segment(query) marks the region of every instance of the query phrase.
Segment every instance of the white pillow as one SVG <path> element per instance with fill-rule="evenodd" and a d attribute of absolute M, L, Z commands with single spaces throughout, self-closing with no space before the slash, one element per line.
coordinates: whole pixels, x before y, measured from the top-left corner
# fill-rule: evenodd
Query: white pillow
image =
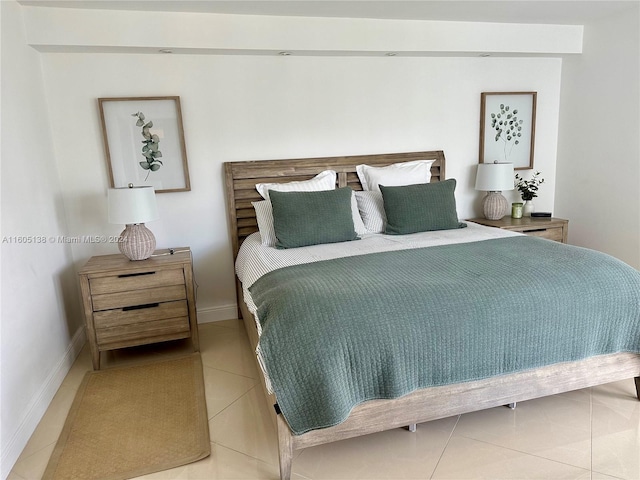
<path fill-rule="evenodd" d="M 256 213 L 256 217 L 261 238 L 261 245 L 274 247 L 276 243 L 276 237 L 274 227 L 274 223 L 271 204 L 269 200 L 261 200 L 263 201 L 252 202 Z"/>
<path fill-rule="evenodd" d="M 380 191 L 356 191 L 355 195 L 359 212 L 365 227 L 370 233 L 384 233 L 386 225 L 386 216 L 382 194 Z"/>
<path fill-rule="evenodd" d="M 351 201 L 352 219 L 353 217 L 354 229 L 358 236 L 369 233 L 364 224 L 360 214 L 355 193 L 356 191 L 352 192 Z"/>
<path fill-rule="evenodd" d="M 385 167 L 374 167 L 364 164 L 356 166 L 356 171 L 364 191 L 380 191 L 379 186 L 381 184 L 385 186 L 401 186 L 426 183 L 430 183 L 431 173 L 431 166 L 435 160 L 418 160 L 416 161 L 406 162 L 393 164 Z"/>
<path fill-rule="evenodd" d="M 261 244 L 264 246 L 275 247 L 277 239 L 275 233 L 272 207 L 269 199 L 256 202 L 252 202 L 256 213 L 256 217 L 261 238 Z M 370 233 L 365 226 L 359 212 L 355 192 L 352 192 L 351 207 L 355 231 L 359 236 Z"/>
<path fill-rule="evenodd" d="M 269 200 L 268 190 L 274 190 L 283 192 L 298 191 L 306 192 L 313 191 L 319 191 L 334 190 L 336 186 L 336 181 L 337 175 L 335 171 L 331 170 L 325 170 L 309 180 L 303 181 L 296 181 L 284 183 L 264 183 L 256 184 L 256 189 L 263 198 Z"/>

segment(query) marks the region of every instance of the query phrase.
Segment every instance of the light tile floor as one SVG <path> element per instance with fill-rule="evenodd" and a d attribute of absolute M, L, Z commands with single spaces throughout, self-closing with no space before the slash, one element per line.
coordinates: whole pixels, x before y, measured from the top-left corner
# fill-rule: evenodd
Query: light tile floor
<path fill-rule="evenodd" d="M 600 480 L 617 478 L 640 480 L 640 403 L 635 396 L 634 382 L 630 380 L 520 403 L 515 410 L 502 407 L 421 424 L 415 433 L 399 429 L 297 451 L 293 464 L 294 479 L 568 479 Z M 260 383 L 256 366 L 241 322 L 236 320 L 199 325 L 212 449 L 212 456 L 193 464 L 140 477 L 146 479 L 278 479 L 277 439 Z M 85 347 L 70 371 L 8 478 L 14 480 L 41 478 L 83 375 L 91 368 L 90 354 Z M 105 367 L 128 364 L 157 356 L 178 355 L 190 351 L 190 343 L 186 341 L 141 347 L 110 353 L 104 361 Z"/>

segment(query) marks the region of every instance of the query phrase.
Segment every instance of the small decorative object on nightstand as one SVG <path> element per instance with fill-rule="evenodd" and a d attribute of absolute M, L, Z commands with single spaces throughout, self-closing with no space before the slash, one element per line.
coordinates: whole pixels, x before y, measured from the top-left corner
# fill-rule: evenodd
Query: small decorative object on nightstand
<path fill-rule="evenodd" d="M 195 351 L 199 350 L 195 295 L 191 253 L 188 247 L 157 251 L 150 259 L 132 262 L 121 254 L 94 256 L 80 269 L 79 273 L 87 336 L 90 346 L 94 370 L 100 369 L 100 353 L 104 351 L 146 344 L 191 337 Z"/>
<path fill-rule="evenodd" d="M 537 192 L 540 185 L 544 183 L 544 179 L 539 179 L 540 171 L 535 172 L 530 180 L 526 180 L 518 174 L 515 175 L 516 182 L 515 187 L 519 192 L 524 202 L 523 209 L 523 216 L 528 217 L 535 209 L 533 202 L 533 198 L 538 197 Z"/>
<path fill-rule="evenodd" d="M 511 217 L 515 219 L 517 219 L 522 218 L 523 214 L 523 204 L 519 202 L 515 202 L 517 203 L 512 203 L 512 210 Z"/>
<path fill-rule="evenodd" d="M 536 236 L 563 243 L 567 243 L 568 225 L 568 220 L 550 217 L 523 217 L 518 219 L 510 217 L 506 217 L 499 220 L 492 220 L 481 218 L 473 218 L 468 221 L 492 227 L 516 231 L 532 236 Z"/>
<path fill-rule="evenodd" d="M 513 179 L 514 166 L 510 163 L 484 163 L 478 164 L 475 189 L 488 192 L 483 201 L 483 212 L 486 218 L 492 220 L 499 220 L 507 214 L 509 207 L 507 200 L 501 193 L 502 190 L 514 190 Z"/>

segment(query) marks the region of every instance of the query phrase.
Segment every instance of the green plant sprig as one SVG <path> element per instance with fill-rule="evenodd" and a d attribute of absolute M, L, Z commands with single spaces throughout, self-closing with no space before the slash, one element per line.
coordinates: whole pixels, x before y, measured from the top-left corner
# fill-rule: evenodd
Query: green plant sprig
<path fill-rule="evenodd" d="M 507 160 L 514 146 L 519 144 L 522 136 L 522 128 L 524 121 L 517 116 L 519 110 L 515 109 L 511 110 L 509 105 L 500 104 L 500 111 L 496 113 L 491 113 L 491 127 L 495 132 L 494 140 L 497 142 L 501 140 L 504 144 L 503 149 L 505 160 Z M 508 151 L 507 147 L 511 145 Z"/>
<path fill-rule="evenodd" d="M 152 121 L 145 123 L 145 115 L 141 112 L 138 112 L 131 115 L 137 117 L 136 126 L 143 128 L 141 133 L 144 138 L 142 142 L 142 155 L 147 159 L 138 163 L 143 169 L 148 171 L 144 181 L 146 181 L 150 172 L 159 170 L 163 163 L 159 158 L 163 156 L 159 148 L 159 139 L 158 135 L 150 133 L 150 129 L 154 126 Z"/>
<path fill-rule="evenodd" d="M 515 179 L 516 180 L 515 187 L 520 192 L 522 200 L 531 200 L 539 195 L 537 195 L 540 185 L 544 183 L 544 179 L 540 179 L 538 178 L 541 173 L 538 171 L 534 173 L 534 174 L 530 180 L 526 180 L 522 177 L 521 177 L 516 172 Z"/>

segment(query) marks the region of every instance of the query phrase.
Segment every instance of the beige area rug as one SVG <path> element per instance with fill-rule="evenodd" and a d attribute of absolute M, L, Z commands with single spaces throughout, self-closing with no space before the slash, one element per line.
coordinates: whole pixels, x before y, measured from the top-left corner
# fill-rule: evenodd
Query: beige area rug
<path fill-rule="evenodd" d="M 183 465 L 204 458 L 210 454 L 210 445 L 201 356 L 197 353 L 184 357 L 147 364 L 89 372 L 85 376 L 76 396 L 43 478 L 66 480 L 76 479 L 89 480 L 126 479 Z"/>

